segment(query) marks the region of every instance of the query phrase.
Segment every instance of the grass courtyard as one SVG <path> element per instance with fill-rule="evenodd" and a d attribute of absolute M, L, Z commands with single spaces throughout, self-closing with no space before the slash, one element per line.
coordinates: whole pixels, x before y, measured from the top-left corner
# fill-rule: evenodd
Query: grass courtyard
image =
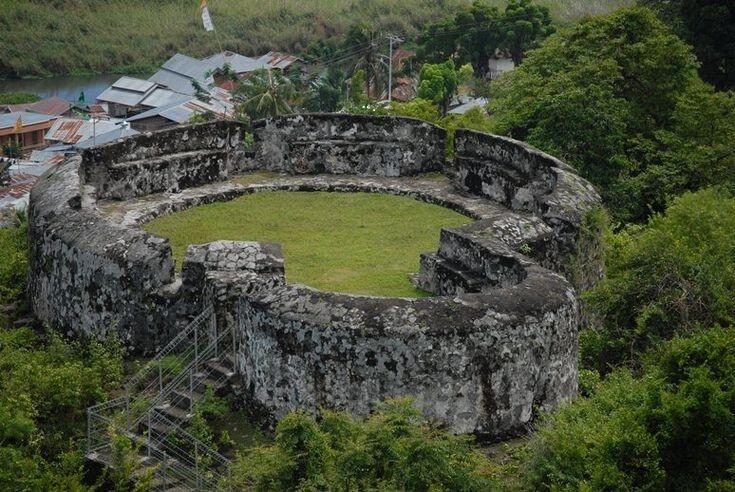
<path fill-rule="evenodd" d="M 232 201 L 203 205 L 156 219 L 143 226 L 149 232 L 169 238 L 179 269 L 188 245 L 221 240 L 250 240 L 281 243 L 284 251 L 287 281 L 291 283 L 303 283 L 322 290 L 382 296 L 414 297 L 427 295 L 409 282 L 408 275 L 418 270 L 420 252 L 437 250 L 441 227 L 470 223 L 471 219 L 442 207 L 417 201 L 412 198 L 370 193 L 286 192 L 267 192 L 244 196 Z"/>

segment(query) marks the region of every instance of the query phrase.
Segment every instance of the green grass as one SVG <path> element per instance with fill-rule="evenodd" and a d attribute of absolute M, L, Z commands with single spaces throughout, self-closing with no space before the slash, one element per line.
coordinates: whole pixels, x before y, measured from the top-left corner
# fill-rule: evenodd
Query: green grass
<path fill-rule="evenodd" d="M 101 72 L 143 73 L 151 70 L 178 50 L 198 57 L 219 50 L 216 37 L 202 28 L 198 0 L 0 0 L 0 77 L 39 76 Z M 314 41 L 340 35 L 352 22 L 363 21 L 374 23 L 387 31 L 400 34 L 410 41 L 424 24 L 452 13 L 458 5 L 469 4 L 470 0 L 271 0 L 209 0 L 208 4 L 223 47 L 249 55 L 259 54 L 274 49 L 298 53 Z M 610 11 L 633 0 L 539 0 L 541 4 L 548 5 L 556 21 L 566 22 L 584 15 Z M 505 6 L 505 0 L 489 0 L 492 5 Z"/>
<path fill-rule="evenodd" d="M 205 243 L 217 240 L 253 240 L 281 243 L 284 250 L 287 280 L 292 283 L 303 283 L 323 290 L 385 296 L 415 297 L 427 295 L 409 283 L 407 275 L 418 271 L 419 253 L 436 250 L 441 227 L 470 223 L 471 219 L 442 207 L 417 201 L 410 198 L 368 193 L 286 192 L 265 192 L 246 196 L 232 201 L 200 206 L 156 219 L 143 226 L 147 231 L 170 239 L 175 258 L 180 266 L 188 245 Z"/>

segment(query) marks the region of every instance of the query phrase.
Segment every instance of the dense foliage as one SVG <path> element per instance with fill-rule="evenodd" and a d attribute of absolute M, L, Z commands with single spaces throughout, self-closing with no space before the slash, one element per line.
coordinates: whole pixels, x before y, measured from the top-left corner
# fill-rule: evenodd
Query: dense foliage
<path fill-rule="evenodd" d="M 735 486 L 735 329 L 715 329 L 665 343 L 647 359 L 643 377 L 634 378 L 628 369 L 617 370 L 591 390 L 592 395 L 569 404 L 545 419 L 532 446 L 532 460 L 529 464 L 529 476 L 532 488 L 546 490 L 732 490 Z"/>
<path fill-rule="evenodd" d="M 635 8 L 584 20 L 574 27 L 551 36 L 540 48 L 531 52 L 523 64 L 494 84 L 491 106 L 496 131 L 524 140 L 568 161 L 597 186 L 615 219 L 623 222 L 644 220 L 653 211 L 663 211 L 670 196 L 712 184 L 733 185 L 735 160 L 731 144 L 735 137 L 735 96 L 714 91 L 699 80 L 691 49 L 647 9 Z"/>
<path fill-rule="evenodd" d="M 81 490 L 83 457 L 80 453 L 79 440 L 84 437 L 86 407 L 105 399 L 108 391 L 119 386 L 122 376 L 122 359 L 120 345 L 112 341 L 104 345 L 94 340 L 65 341 L 54 333 L 37 333 L 28 328 L 9 329 L 6 320 L 0 319 L 0 440 L 0 490 Z M 0 304 L 23 303 L 27 265 L 26 228 L 24 224 L 17 228 L 0 229 Z"/>
<path fill-rule="evenodd" d="M 291 413 L 278 423 L 274 444 L 253 449 L 236 462 L 233 475 L 237 488 L 251 487 L 257 491 L 308 490 L 346 491 L 351 490 L 410 490 L 459 491 L 488 490 L 491 485 L 488 478 L 483 472 L 486 460 L 472 448 L 469 438 L 456 436 L 423 423 L 420 412 L 407 400 L 389 400 L 377 406 L 375 413 L 363 421 L 347 414 L 334 412 L 323 412 L 318 419 L 304 413 Z"/>
<path fill-rule="evenodd" d="M 15 104 L 32 103 L 37 101 L 41 98 L 33 94 L 23 93 L 4 93 L 0 95 L 0 104 Z"/>
<path fill-rule="evenodd" d="M 702 327 L 735 325 L 735 200 L 711 188 L 695 193 L 688 193 L 675 200 L 664 215 L 655 215 L 645 227 L 633 226 L 610 238 L 606 262 L 607 277 L 585 297 L 589 307 L 601 320 L 599 328 L 582 334 L 582 355 L 585 365 L 604 371 L 623 362 L 636 362 L 644 352 L 676 334 L 688 333 Z"/>
<path fill-rule="evenodd" d="M 439 63 L 451 57 L 460 64 L 471 63 L 478 77 L 484 77 L 489 70 L 489 61 L 500 49 L 508 52 L 516 64 L 520 64 L 528 50 L 553 31 L 548 8 L 529 0 L 510 0 L 503 13 L 488 1 L 475 0 L 471 5 L 460 9 L 452 16 L 431 24 L 422 32 L 417 41 L 417 56 L 421 61 Z"/>
<path fill-rule="evenodd" d="M 25 290 L 28 261 L 27 254 L 27 223 L 23 217 L 20 228 L 0 228 L 0 271 L 0 306 L 15 303 L 22 303 Z"/>
<path fill-rule="evenodd" d="M 685 40 L 693 46 L 698 59 L 701 63 L 700 72 L 703 79 L 722 90 L 735 89 L 735 3 L 730 0 L 639 0 L 638 3 L 653 8 Z"/>

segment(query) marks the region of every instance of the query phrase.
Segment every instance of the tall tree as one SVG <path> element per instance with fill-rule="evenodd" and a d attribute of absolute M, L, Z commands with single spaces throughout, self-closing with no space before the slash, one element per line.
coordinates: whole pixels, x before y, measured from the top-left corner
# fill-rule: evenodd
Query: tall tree
<path fill-rule="evenodd" d="M 448 60 L 441 64 L 431 64 L 427 63 L 423 65 L 420 74 L 420 79 L 417 97 L 431 101 L 438 105 L 443 114 L 446 114 L 449 104 L 457 89 L 459 82 L 459 76 L 452 60 Z"/>
<path fill-rule="evenodd" d="M 382 87 L 382 83 L 385 79 L 385 68 L 380 59 L 380 37 L 378 32 L 375 27 L 367 23 L 359 23 L 351 25 L 345 34 L 345 40 L 343 46 L 343 52 L 346 56 L 350 55 L 351 58 L 356 60 L 353 67 L 353 72 L 360 70 L 364 71 L 368 96 L 373 97 L 379 97 L 379 87 Z"/>
<path fill-rule="evenodd" d="M 698 59 L 701 63 L 700 73 L 702 78 L 720 90 L 735 89 L 735 3 L 731 0 L 639 0 L 640 4 L 653 8 L 683 39 L 693 45 Z"/>
<path fill-rule="evenodd" d="M 477 76 L 481 77 L 486 75 L 489 69 L 489 61 L 501 44 L 503 30 L 499 27 L 501 15 L 497 8 L 489 5 L 486 1 L 475 0 L 472 5 L 461 9 L 454 16 L 432 24 L 419 36 L 418 42 L 417 57 L 420 61 L 434 63 L 441 63 L 448 58 L 453 58 L 458 64 L 471 63 Z"/>
<path fill-rule="evenodd" d="M 516 65 L 521 64 L 527 51 L 537 46 L 539 42 L 553 32 L 548 8 L 534 4 L 531 0 L 509 0 L 501 23 L 503 31 L 501 35 L 502 40 L 501 47 L 507 49 Z"/>
<path fill-rule="evenodd" d="M 292 83 L 279 72 L 272 70 L 259 70 L 245 80 L 235 91 L 234 97 L 239 101 L 239 109 L 247 114 L 253 119 L 269 117 L 293 112 L 291 104 L 294 93 Z"/>
<path fill-rule="evenodd" d="M 304 110 L 316 112 L 333 112 L 340 108 L 342 102 L 344 97 L 345 79 L 343 71 L 336 67 L 332 66 L 327 69 L 326 73 L 316 78 L 309 83 L 309 89 L 304 101 Z"/>

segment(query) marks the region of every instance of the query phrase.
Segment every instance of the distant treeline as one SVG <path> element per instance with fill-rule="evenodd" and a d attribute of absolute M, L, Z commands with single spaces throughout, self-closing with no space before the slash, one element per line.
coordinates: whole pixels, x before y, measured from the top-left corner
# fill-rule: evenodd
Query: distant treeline
<path fill-rule="evenodd" d="M 208 33 L 202 28 L 198 0 L 111 0 L 103 2 L 95 0 L 0 0 L 0 53 L 0 78 L 92 73 L 138 73 L 150 71 L 178 50 L 194 56 L 209 54 L 218 50 L 219 46 L 253 56 L 274 49 L 300 54 L 316 41 L 340 35 L 353 22 L 371 22 L 390 32 L 412 37 L 428 22 L 442 17 L 459 5 L 472 3 L 468 0 L 282 0 L 266 2 L 259 0 L 208 0 L 217 33 Z M 627 0 L 541 0 L 537 3 L 548 5 L 555 19 L 561 21 L 610 10 L 631 2 Z M 505 0 L 488 0 L 490 4 L 505 5 Z"/>

